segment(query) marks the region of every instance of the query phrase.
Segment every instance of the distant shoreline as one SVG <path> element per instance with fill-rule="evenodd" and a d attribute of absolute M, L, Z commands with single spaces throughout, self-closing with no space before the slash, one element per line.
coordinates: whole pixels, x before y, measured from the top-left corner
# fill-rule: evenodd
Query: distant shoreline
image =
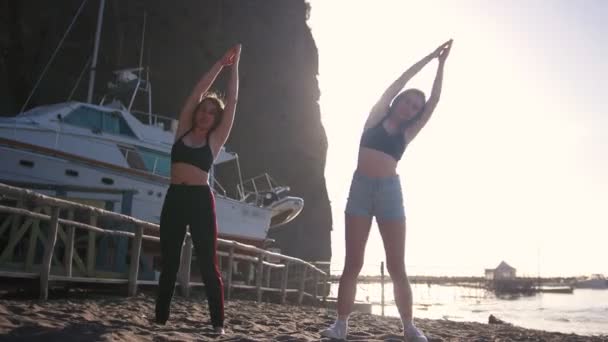
<path fill-rule="evenodd" d="M 458 276 L 408 276 L 410 283 L 421 284 L 419 283 L 436 284 L 440 285 L 445 284 L 472 283 L 485 283 L 489 280 L 484 277 Z M 530 280 L 544 285 L 551 284 L 556 284 L 568 285 L 574 283 L 577 279 L 574 277 L 547 277 L 543 278 L 533 277 L 516 277 L 516 279 L 525 280 Z M 379 283 L 382 281 L 382 277 L 378 275 L 372 276 L 362 276 L 358 277 L 358 282 L 363 283 Z M 332 275 L 329 280 L 331 282 L 338 282 L 341 276 L 337 275 Z M 391 279 L 389 275 L 385 275 L 384 280 L 385 283 L 390 283 Z"/>

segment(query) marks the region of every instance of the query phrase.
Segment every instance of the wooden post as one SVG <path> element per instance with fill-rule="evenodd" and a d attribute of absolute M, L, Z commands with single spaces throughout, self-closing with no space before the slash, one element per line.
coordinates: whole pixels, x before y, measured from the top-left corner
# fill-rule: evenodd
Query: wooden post
<path fill-rule="evenodd" d="M 254 280 L 255 267 L 252 262 L 247 261 L 247 273 L 248 271 L 246 282 L 247 285 L 251 285 L 253 278 Z"/>
<path fill-rule="evenodd" d="M 325 303 L 327 299 L 327 296 L 330 291 L 330 286 L 331 286 L 329 282 L 330 275 L 329 272 L 329 267 L 328 269 L 326 272 L 327 272 L 323 278 L 323 303 Z"/>
<path fill-rule="evenodd" d="M 57 207 L 53 207 L 51 215 L 51 219 L 49 229 L 49 240 L 46 246 L 42 265 L 40 273 L 40 297 L 43 301 L 48 299 L 48 284 L 50 273 L 52 258 L 57 237 L 57 233 L 59 216 L 60 209 Z"/>
<path fill-rule="evenodd" d="M 25 266 L 25 271 L 29 273 L 32 269 L 35 257 L 37 244 L 40 228 L 40 220 L 36 219 L 32 225 L 29 238 L 28 247 L 26 255 Z"/>
<path fill-rule="evenodd" d="M 298 300 L 298 304 L 301 304 L 303 300 L 304 296 L 305 285 L 307 274 L 308 267 L 305 265 L 303 265 L 303 270 L 301 274 L 300 284 L 299 285 Z"/>
<path fill-rule="evenodd" d="M 87 258 L 87 274 L 90 278 L 95 276 L 95 269 L 96 247 L 96 233 L 92 231 L 89 231 L 88 234 Z M 98 218 L 96 214 L 92 213 L 90 219 L 90 225 L 97 227 L 97 218 Z"/>
<path fill-rule="evenodd" d="M 191 274 L 192 245 L 191 235 L 187 234 L 184 245 L 182 246 L 181 261 L 179 276 L 180 288 L 182 296 L 187 297 L 189 296 L 189 292 L 190 286 L 189 286 Z"/>
<path fill-rule="evenodd" d="M 65 241 L 66 248 L 66 252 L 64 260 L 64 264 L 66 269 L 66 277 L 72 277 L 74 248 L 75 230 L 75 226 L 68 226 L 67 229 L 67 241 Z M 67 216 L 67 220 L 74 221 L 74 209 L 69 209 Z"/>
<path fill-rule="evenodd" d="M 272 267 L 267 267 L 265 271 L 265 285 L 268 289 L 270 286 L 270 279 Z"/>
<path fill-rule="evenodd" d="M 313 275 L 314 288 L 313 289 L 313 299 L 314 303 L 317 303 L 318 301 L 318 297 L 317 299 L 318 293 L 318 286 L 319 274 L 318 272 L 313 270 L 314 274 Z"/>
<path fill-rule="evenodd" d="M 259 252 L 258 256 L 258 260 L 256 274 L 256 284 L 257 298 L 257 302 L 261 302 L 262 300 L 262 293 L 263 273 L 263 268 L 264 254 Z"/>
<path fill-rule="evenodd" d="M 285 266 L 282 273 L 281 290 L 281 304 L 285 304 L 286 300 L 286 292 L 288 281 L 289 260 L 284 263 Z"/>
<path fill-rule="evenodd" d="M 29 272 L 32 270 L 37 248 L 37 242 L 40 235 L 40 219 L 35 219 L 32 224 L 29 237 L 28 246 L 25 263 L 25 271 Z M 41 207 L 39 208 L 35 208 L 34 211 L 36 213 L 44 213 Z"/>
<path fill-rule="evenodd" d="M 230 299 L 231 295 L 232 283 L 233 270 L 234 260 L 234 252 L 235 248 L 234 245 L 231 245 L 229 250 L 228 267 L 228 271 L 226 281 L 226 299 Z"/>
<path fill-rule="evenodd" d="M 132 244 L 130 259 L 129 275 L 128 296 L 135 296 L 137 292 L 137 285 L 139 266 L 139 261 L 141 253 L 141 249 L 144 229 L 142 225 L 137 225 L 136 228 L 135 237 Z"/>
<path fill-rule="evenodd" d="M 11 235 L 12 234 L 15 226 L 18 225 L 17 217 L 19 217 L 15 214 L 10 214 L 10 216 L 6 218 L 0 227 L 0 235 L 1 237 L 10 225 L 12 227 L 11 228 L 8 233 L 9 235 L 9 240 Z"/>
<path fill-rule="evenodd" d="M 384 298 L 384 262 L 381 262 L 381 304 L 381 316 L 384 316 L 385 296 Z"/>

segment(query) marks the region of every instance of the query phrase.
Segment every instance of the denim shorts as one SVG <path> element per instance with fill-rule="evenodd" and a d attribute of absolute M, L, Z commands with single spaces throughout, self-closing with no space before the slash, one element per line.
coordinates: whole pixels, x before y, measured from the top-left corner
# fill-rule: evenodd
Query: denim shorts
<path fill-rule="evenodd" d="M 374 178 L 366 176 L 358 172 L 355 172 L 352 180 L 347 203 L 345 213 L 350 215 L 371 217 L 375 216 L 377 220 L 396 220 L 405 218 L 405 212 L 400 179 L 398 175 L 380 178 Z"/>

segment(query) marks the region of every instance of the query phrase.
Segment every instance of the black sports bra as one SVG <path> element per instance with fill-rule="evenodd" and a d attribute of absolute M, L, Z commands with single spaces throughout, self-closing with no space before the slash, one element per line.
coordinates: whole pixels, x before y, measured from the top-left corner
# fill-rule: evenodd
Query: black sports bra
<path fill-rule="evenodd" d="M 171 163 L 183 162 L 195 166 L 208 173 L 213 163 L 214 159 L 213 154 L 209 145 L 208 138 L 205 145 L 200 147 L 191 147 L 184 144 L 183 137 L 191 131 L 189 130 L 174 143 L 171 150 Z"/>
<path fill-rule="evenodd" d="M 400 133 L 390 135 L 383 126 L 384 118 L 379 124 L 364 131 L 361 137 L 360 144 L 361 147 L 365 147 L 383 152 L 393 157 L 396 161 L 400 160 L 406 148 L 406 144 L 404 135 Z"/>

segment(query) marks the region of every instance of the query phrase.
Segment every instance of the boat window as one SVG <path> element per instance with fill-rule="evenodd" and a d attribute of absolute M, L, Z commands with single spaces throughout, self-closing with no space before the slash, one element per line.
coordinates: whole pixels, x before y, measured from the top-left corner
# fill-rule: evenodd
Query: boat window
<path fill-rule="evenodd" d="M 145 164 L 147 171 L 151 172 L 151 173 L 167 177 L 169 177 L 170 173 L 170 168 L 171 164 L 169 155 L 165 153 L 143 148 L 137 148 L 138 151 Z"/>
<path fill-rule="evenodd" d="M 103 112 L 103 132 L 118 135 L 124 135 L 132 137 L 136 136 L 134 134 L 120 113 L 116 112 Z"/>
<path fill-rule="evenodd" d="M 20 160 L 19 163 L 22 166 L 32 168 L 34 167 L 34 162 L 29 160 Z"/>
<path fill-rule="evenodd" d="M 140 154 L 134 149 L 129 147 L 121 146 L 119 148 L 121 152 L 125 158 L 129 167 L 140 170 L 147 170 L 145 163 Z"/>
<path fill-rule="evenodd" d="M 79 174 L 79 172 L 75 170 L 70 169 L 66 169 L 65 172 L 66 175 L 68 176 L 77 177 Z"/>
<path fill-rule="evenodd" d="M 102 112 L 88 107 L 80 106 L 73 110 L 65 117 L 64 122 L 77 126 L 91 129 L 92 130 L 100 131 L 102 127 Z"/>
<path fill-rule="evenodd" d="M 88 128 L 95 132 L 102 132 L 117 135 L 123 135 L 131 137 L 135 136 L 133 132 L 125 120 L 119 112 L 107 112 L 84 106 L 80 106 L 73 110 L 65 117 L 64 122 L 81 127 Z"/>
<path fill-rule="evenodd" d="M 114 180 L 112 178 L 104 177 L 101 179 L 102 183 L 103 183 L 107 185 L 112 185 L 114 184 Z"/>
<path fill-rule="evenodd" d="M 125 157 L 129 166 L 132 168 L 140 170 L 144 170 L 154 174 L 166 177 L 169 177 L 171 164 L 169 155 L 165 153 L 144 148 L 138 147 L 135 149 L 131 147 L 120 146 L 120 150 Z"/>

